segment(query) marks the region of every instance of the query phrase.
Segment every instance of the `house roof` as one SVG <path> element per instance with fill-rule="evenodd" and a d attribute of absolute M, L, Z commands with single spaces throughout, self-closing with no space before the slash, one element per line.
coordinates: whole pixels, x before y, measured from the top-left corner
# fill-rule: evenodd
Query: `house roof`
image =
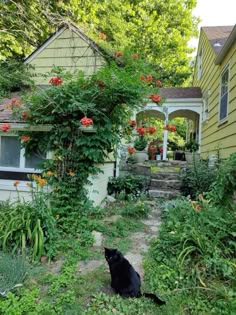
<path fill-rule="evenodd" d="M 215 61 L 216 64 L 220 64 L 226 55 L 229 50 L 236 41 L 236 23 L 235 25 L 229 36 L 226 41 L 223 47 L 217 57 Z"/>
<path fill-rule="evenodd" d="M 209 26 L 205 27 L 202 27 L 203 32 L 205 33 L 216 55 L 218 55 L 221 51 L 228 38 L 234 27 L 235 26 Z"/>
<path fill-rule="evenodd" d="M 111 56 L 102 48 L 98 45 L 90 38 L 85 34 L 81 28 L 71 23 L 62 23 L 64 24 L 60 25 L 58 29 L 52 34 L 38 47 L 29 55 L 25 58 L 24 63 L 26 64 L 30 62 L 32 60 L 43 50 L 55 39 L 65 30 L 68 29 L 74 32 L 90 46 L 102 56 L 106 59 L 110 58 Z"/>
<path fill-rule="evenodd" d="M 20 122 L 20 120 L 18 120 L 13 117 L 12 116 L 12 110 L 8 109 L 6 109 L 6 107 L 9 103 L 10 105 L 13 97 L 14 98 L 20 99 L 22 96 L 22 92 L 13 92 L 15 93 L 11 93 L 11 98 L 6 98 L 0 99 L 0 121 L 1 123 L 14 122 Z"/>
<path fill-rule="evenodd" d="M 165 98 L 168 99 L 190 98 L 202 98 L 202 93 L 200 87 L 172 87 L 168 88 L 161 88 L 160 91 L 160 95 Z"/>

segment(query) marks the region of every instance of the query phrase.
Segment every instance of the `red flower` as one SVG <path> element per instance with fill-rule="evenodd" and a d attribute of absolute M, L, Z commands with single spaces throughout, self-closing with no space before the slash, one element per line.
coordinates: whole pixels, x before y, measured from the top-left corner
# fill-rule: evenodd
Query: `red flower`
<path fill-rule="evenodd" d="M 13 184 L 13 186 L 17 187 L 20 183 L 19 179 L 18 181 L 17 179 Z"/>
<path fill-rule="evenodd" d="M 153 80 L 153 79 L 152 75 L 147 75 L 147 81 L 152 82 Z"/>
<path fill-rule="evenodd" d="M 0 128 L 2 130 L 0 131 L 6 132 L 11 129 L 11 125 L 7 123 L 3 123 L 5 124 L 2 124 Z"/>
<path fill-rule="evenodd" d="M 169 125 L 169 131 L 173 132 L 177 132 L 175 131 L 177 130 L 175 125 L 171 125 L 170 127 Z"/>
<path fill-rule="evenodd" d="M 118 51 L 114 53 L 114 56 L 117 58 L 123 56 L 123 52 L 119 51 Z"/>
<path fill-rule="evenodd" d="M 63 81 L 62 80 L 59 76 L 55 77 L 52 77 L 49 82 L 50 84 L 55 85 L 61 85 Z"/>
<path fill-rule="evenodd" d="M 136 125 L 136 121 L 134 120 L 129 120 L 128 123 L 130 126 L 135 127 Z"/>
<path fill-rule="evenodd" d="M 97 83 L 99 87 L 104 88 L 105 87 L 105 83 L 100 80 L 97 80 Z"/>
<path fill-rule="evenodd" d="M 127 148 L 128 153 L 132 155 L 135 151 L 136 150 L 132 147 L 128 147 L 128 150 Z"/>
<path fill-rule="evenodd" d="M 197 203 L 195 210 L 198 211 L 201 209 L 201 206 L 198 204 Z"/>
<path fill-rule="evenodd" d="M 138 59 L 138 55 L 139 54 L 135 53 L 130 56 L 134 59 Z"/>
<path fill-rule="evenodd" d="M 147 80 L 145 76 L 143 74 L 140 78 L 140 80 L 145 81 Z"/>
<path fill-rule="evenodd" d="M 160 80 L 156 80 L 156 86 L 157 84 L 160 88 L 162 86 L 162 82 Z"/>
<path fill-rule="evenodd" d="M 87 127 L 93 124 L 93 120 L 91 118 L 87 118 L 86 116 L 84 117 L 80 120 L 80 121 L 82 125 Z"/>
<path fill-rule="evenodd" d="M 101 39 L 106 40 L 107 37 L 105 33 L 101 32 L 100 31 L 99 35 Z"/>
<path fill-rule="evenodd" d="M 153 153 L 155 153 L 157 150 L 157 146 L 153 145 L 154 146 L 150 146 L 149 150 Z"/>
<path fill-rule="evenodd" d="M 21 140 L 25 142 L 30 140 L 30 137 L 28 136 L 21 136 Z"/>
<path fill-rule="evenodd" d="M 137 134 L 144 135 L 146 131 L 146 129 L 142 127 L 139 127 L 135 130 L 139 133 Z"/>
<path fill-rule="evenodd" d="M 29 116 L 28 115 L 27 112 L 22 112 L 22 118 L 25 119 Z"/>
<path fill-rule="evenodd" d="M 157 103 L 161 101 L 161 97 L 159 95 L 151 94 L 149 97 L 152 101 Z"/>
<path fill-rule="evenodd" d="M 154 134 L 156 132 L 156 128 L 152 126 L 148 127 L 146 131 L 150 134 Z"/>

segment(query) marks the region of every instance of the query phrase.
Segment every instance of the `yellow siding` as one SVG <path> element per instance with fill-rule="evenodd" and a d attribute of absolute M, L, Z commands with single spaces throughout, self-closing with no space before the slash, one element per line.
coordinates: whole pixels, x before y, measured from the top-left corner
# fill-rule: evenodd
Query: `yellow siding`
<path fill-rule="evenodd" d="M 84 75 L 90 75 L 96 71 L 100 67 L 104 64 L 105 60 L 100 54 L 90 47 L 88 43 L 84 40 L 76 33 L 70 30 L 66 29 L 56 38 L 32 60 L 28 63 L 34 67 L 33 74 L 34 72 L 34 80 L 36 84 L 48 84 L 49 77 L 44 77 L 51 71 L 54 66 L 63 68 L 66 71 L 68 71 L 74 74 L 76 71 L 81 70 L 86 74 Z"/>
<path fill-rule="evenodd" d="M 202 47 L 203 49 L 202 76 L 199 81 L 197 78 L 197 65 L 195 68 L 193 86 L 197 86 L 201 87 L 203 95 L 209 92 L 208 107 L 208 120 L 202 123 L 202 134 L 201 153 L 203 157 L 207 157 L 210 154 L 215 154 L 216 150 L 220 149 L 220 153 L 223 158 L 228 157 L 231 153 L 236 152 L 236 42 L 231 48 L 225 58 L 221 65 L 216 65 L 215 60 L 216 56 L 204 32 L 202 32 L 200 37 L 199 46 L 199 52 Z M 220 81 L 222 70 L 228 65 L 229 65 L 230 80 L 229 87 L 228 116 L 227 121 L 222 124 L 219 123 L 218 115 L 219 113 L 220 87 Z"/>

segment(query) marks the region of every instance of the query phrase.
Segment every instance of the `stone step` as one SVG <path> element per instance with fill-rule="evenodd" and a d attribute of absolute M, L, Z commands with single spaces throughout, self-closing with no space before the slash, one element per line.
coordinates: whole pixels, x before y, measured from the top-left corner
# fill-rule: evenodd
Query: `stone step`
<path fill-rule="evenodd" d="M 168 172 L 159 172 L 161 173 L 157 173 L 151 174 L 151 178 L 153 179 L 166 180 L 178 180 L 180 175 L 178 174 L 180 173 Z"/>
<path fill-rule="evenodd" d="M 175 190 L 179 190 L 181 185 L 181 182 L 179 180 L 173 179 L 169 180 L 171 179 L 165 180 L 167 179 L 153 179 L 152 178 L 150 187 L 151 191 L 153 189 L 172 190 L 171 189 Z"/>
<path fill-rule="evenodd" d="M 156 190 L 149 190 L 149 193 L 150 197 L 159 198 L 157 197 L 162 198 L 164 198 L 169 199 L 174 198 L 178 196 L 180 196 L 180 191 L 176 190 L 160 190 L 154 189 Z"/>

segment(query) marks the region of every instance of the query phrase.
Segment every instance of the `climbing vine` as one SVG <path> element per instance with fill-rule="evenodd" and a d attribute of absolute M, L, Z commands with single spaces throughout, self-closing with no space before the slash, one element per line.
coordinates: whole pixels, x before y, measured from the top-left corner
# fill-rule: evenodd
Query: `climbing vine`
<path fill-rule="evenodd" d="M 43 166 L 45 177 L 52 188 L 53 200 L 60 204 L 74 206 L 76 202 L 80 202 L 86 199 L 85 185 L 89 183 L 89 175 L 97 174 L 100 170 L 98 165 L 105 162 L 111 152 L 116 152 L 116 148 L 122 136 L 122 126 L 126 125 L 133 111 L 137 108 L 145 105 L 149 98 L 153 99 L 158 92 L 159 84 L 158 78 L 154 79 L 154 74 L 137 54 L 116 52 L 112 61 L 101 68 L 88 78 L 81 71 L 73 79 L 64 74 L 51 78 L 49 89 L 35 89 L 24 98 L 22 106 L 15 106 L 14 114 L 28 123 L 30 127 L 41 125 L 49 125 L 49 132 L 37 132 L 29 131 L 19 134 L 25 137 L 23 143 L 29 153 L 37 148 L 42 152 L 53 151 L 53 158 L 46 161 Z M 94 129 L 90 133 L 86 132 L 92 125 Z M 160 97 L 156 97 L 157 103 L 161 102 Z"/>

